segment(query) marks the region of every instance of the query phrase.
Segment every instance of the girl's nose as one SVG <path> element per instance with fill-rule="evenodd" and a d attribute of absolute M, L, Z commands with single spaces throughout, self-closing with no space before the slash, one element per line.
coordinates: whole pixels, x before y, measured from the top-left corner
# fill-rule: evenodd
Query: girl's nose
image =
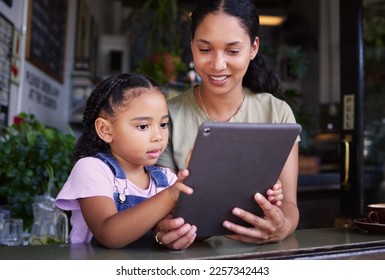
<path fill-rule="evenodd" d="M 161 129 L 155 129 L 154 134 L 153 132 L 152 142 L 159 142 L 163 140 L 162 134 L 160 130 Z"/>

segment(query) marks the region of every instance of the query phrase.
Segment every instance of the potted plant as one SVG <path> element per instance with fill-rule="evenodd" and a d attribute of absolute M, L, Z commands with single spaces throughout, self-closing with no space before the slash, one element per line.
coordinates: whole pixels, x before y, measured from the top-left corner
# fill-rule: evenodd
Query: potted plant
<path fill-rule="evenodd" d="M 57 192 L 65 182 L 72 168 L 72 153 L 76 140 L 74 134 L 66 134 L 53 128 L 46 127 L 41 123 L 32 115 L 21 113 L 16 119 L 17 120 L 12 126 L 0 128 L 0 196 L 4 198 L 11 211 L 13 217 L 22 218 L 26 229 L 29 229 L 33 221 L 32 204 L 36 196 L 48 193 L 53 196 L 56 196 Z"/>
<path fill-rule="evenodd" d="M 169 82 L 175 81 L 177 73 L 187 69 L 186 65 L 181 60 L 181 54 L 183 49 L 181 43 L 181 21 L 178 4 L 178 0 L 147 0 L 143 5 L 133 13 L 129 20 L 129 27 L 131 31 L 134 48 L 139 46 L 142 57 L 135 57 L 137 61 L 134 61 L 135 71 L 146 74 L 154 79 L 160 84 L 165 84 Z"/>

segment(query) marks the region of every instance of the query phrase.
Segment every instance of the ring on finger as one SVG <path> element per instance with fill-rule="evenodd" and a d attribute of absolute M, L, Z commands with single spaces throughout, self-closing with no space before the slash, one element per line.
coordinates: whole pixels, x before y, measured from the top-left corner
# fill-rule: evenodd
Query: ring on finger
<path fill-rule="evenodd" d="M 158 235 L 161 233 L 159 232 L 155 235 L 155 239 L 156 243 L 160 244 L 158 245 L 163 245 L 163 242 L 160 241 L 158 237 Z"/>

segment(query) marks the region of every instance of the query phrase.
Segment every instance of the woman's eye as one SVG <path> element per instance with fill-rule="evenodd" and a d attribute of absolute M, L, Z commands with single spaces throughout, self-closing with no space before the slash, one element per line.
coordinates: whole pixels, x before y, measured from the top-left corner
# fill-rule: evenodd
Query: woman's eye
<path fill-rule="evenodd" d="M 208 48 L 200 48 L 199 51 L 203 53 L 207 53 L 211 50 Z"/>
<path fill-rule="evenodd" d="M 228 50 L 227 53 L 231 55 L 235 55 L 239 53 L 239 50 L 233 50 L 235 49 L 231 50 Z"/>

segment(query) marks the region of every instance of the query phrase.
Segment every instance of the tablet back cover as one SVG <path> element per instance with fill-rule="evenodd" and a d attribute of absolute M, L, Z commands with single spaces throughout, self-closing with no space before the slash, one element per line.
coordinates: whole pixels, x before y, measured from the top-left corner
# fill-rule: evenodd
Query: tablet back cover
<path fill-rule="evenodd" d="M 266 191 L 276 183 L 294 143 L 301 129 L 299 124 L 266 124 L 244 123 L 221 123 L 207 122 L 200 125 L 188 168 L 190 172 L 184 183 L 194 189 L 193 195 L 180 194 L 173 216 L 184 218 L 185 222 L 197 226 L 197 236 L 200 237 L 230 234 L 228 230 L 222 226 L 224 219 L 247 227 L 247 224 L 230 212 L 236 206 L 258 215 L 262 215 L 262 211 L 252 197 L 258 192 L 266 196 Z"/>

